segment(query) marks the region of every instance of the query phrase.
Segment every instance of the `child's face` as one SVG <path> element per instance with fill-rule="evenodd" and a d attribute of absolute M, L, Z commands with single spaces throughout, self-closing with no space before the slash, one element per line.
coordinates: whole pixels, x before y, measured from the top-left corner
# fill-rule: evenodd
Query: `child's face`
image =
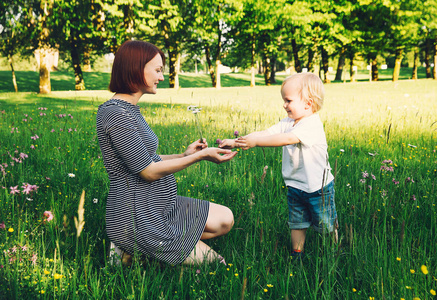
<path fill-rule="evenodd" d="M 298 92 L 299 88 L 299 80 L 290 80 L 285 83 L 283 87 L 281 92 L 284 103 L 283 108 L 287 111 L 288 117 L 295 120 L 295 123 L 299 122 L 301 119 L 312 114 L 311 104 L 307 102 L 302 100 Z"/>

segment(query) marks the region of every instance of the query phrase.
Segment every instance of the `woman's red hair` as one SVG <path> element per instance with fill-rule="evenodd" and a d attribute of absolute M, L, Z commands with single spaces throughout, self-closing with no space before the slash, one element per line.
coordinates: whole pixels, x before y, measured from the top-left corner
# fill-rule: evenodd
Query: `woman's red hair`
<path fill-rule="evenodd" d="M 130 40 L 123 43 L 118 50 L 115 55 L 109 87 L 110 91 L 115 93 L 132 94 L 138 91 L 141 87 L 146 86 L 144 75 L 144 66 L 158 54 L 162 57 L 163 63 L 165 65 L 165 55 L 160 49 L 153 44 L 148 42 L 135 40 Z"/>

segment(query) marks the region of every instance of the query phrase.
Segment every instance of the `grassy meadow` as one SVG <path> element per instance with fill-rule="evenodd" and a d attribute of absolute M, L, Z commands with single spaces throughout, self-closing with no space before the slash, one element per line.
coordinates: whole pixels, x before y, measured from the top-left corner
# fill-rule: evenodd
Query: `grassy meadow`
<path fill-rule="evenodd" d="M 436 251 L 437 229 L 437 80 L 416 80 L 327 84 L 325 105 L 320 113 L 328 139 L 330 163 L 335 175 L 336 203 L 339 220 L 340 247 L 333 245 L 330 238 L 309 230 L 305 247 L 306 255 L 302 261 L 293 261 L 289 255 L 291 248 L 287 218 L 286 190 L 281 175 L 281 148 L 256 148 L 240 152 L 231 162 L 219 165 L 201 162 L 175 174 L 180 195 L 204 199 L 228 206 L 234 213 L 235 225 L 229 234 L 206 242 L 226 259 L 227 266 L 217 263 L 193 267 L 171 266 L 150 260 L 143 265 L 138 261 L 128 268 L 109 265 L 108 256 L 109 242 L 105 233 L 105 201 L 109 186 L 95 132 L 95 116 L 97 107 L 112 95 L 106 91 L 56 92 L 44 96 L 33 93 L 0 93 L 0 299 L 433 299 L 437 290 L 437 260 Z M 258 87 L 159 89 L 157 95 L 145 95 L 139 103 L 143 115 L 160 139 L 159 154 L 180 153 L 199 136 L 194 117 L 186 108 L 191 104 L 202 108 L 199 118 L 202 133 L 212 147 L 217 139 L 232 138 L 236 129 L 241 135 L 270 127 L 285 116 L 278 86 Z M 77 210 L 84 190 L 84 213 Z M 80 220 L 86 222 L 80 232 Z"/>

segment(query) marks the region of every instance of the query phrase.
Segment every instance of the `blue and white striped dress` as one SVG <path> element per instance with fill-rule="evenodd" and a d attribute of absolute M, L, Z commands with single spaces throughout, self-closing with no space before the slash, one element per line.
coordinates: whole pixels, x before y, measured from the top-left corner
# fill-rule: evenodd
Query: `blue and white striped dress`
<path fill-rule="evenodd" d="M 141 114 L 138 106 L 119 99 L 112 99 L 99 106 L 96 118 L 97 135 L 104 162 L 110 181 L 110 187 L 107 199 L 106 214 L 106 230 L 111 241 L 121 249 L 130 254 L 139 253 L 150 256 L 174 265 L 181 263 L 189 256 L 203 233 L 208 215 L 209 207 L 209 202 L 201 200 L 178 196 L 176 181 L 173 174 L 164 177 L 153 182 L 147 182 L 140 177 L 138 173 L 154 162 L 162 161 L 160 157 L 156 152 L 158 145 L 158 139 Z"/>

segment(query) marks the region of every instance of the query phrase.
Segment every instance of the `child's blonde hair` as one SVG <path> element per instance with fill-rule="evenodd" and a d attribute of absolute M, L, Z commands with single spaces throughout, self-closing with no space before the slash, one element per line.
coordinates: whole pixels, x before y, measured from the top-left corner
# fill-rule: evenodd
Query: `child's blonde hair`
<path fill-rule="evenodd" d="M 317 112 L 322 108 L 324 99 L 325 92 L 324 88 L 323 83 L 320 78 L 316 75 L 308 72 L 309 73 L 298 73 L 290 76 L 285 79 L 282 84 L 281 88 L 281 92 L 286 82 L 293 80 L 298 80 L 299 84 L 299 89 L 298 93 L 302 100 L 309 103 L 309 100 L 312 100 L 312 109 L 313 113 Z"/>

